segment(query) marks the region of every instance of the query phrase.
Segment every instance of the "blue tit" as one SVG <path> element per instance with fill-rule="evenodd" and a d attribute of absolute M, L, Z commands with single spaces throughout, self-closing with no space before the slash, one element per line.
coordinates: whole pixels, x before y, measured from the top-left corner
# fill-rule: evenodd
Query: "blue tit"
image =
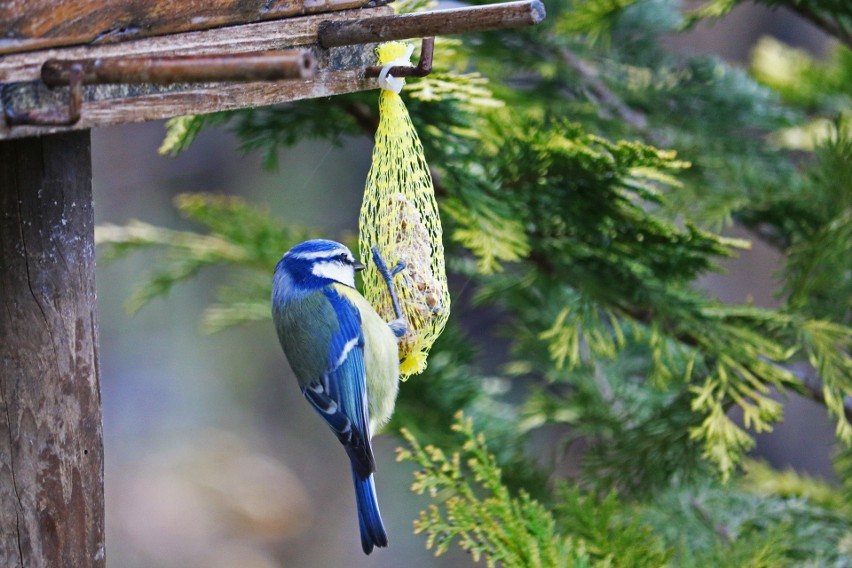
<path fill-rule="evenodd" d="M 279 340 L 305 397 L 342 443 L 350 460 L 355 489 L 362 548 L 369 555 L 375 546 L 386 547 L 388 542 L 378 506 L 374 482 L 375 462 L 371 445 L 371 435 L 391 418 L 399 386 L 398 322 L 386 323 L 355 288 L 355 271 L 364 268 L 345 245 L 329 240 L 309 240 L 295 246 L 284 254 L 273 272 L 272 313 Z"/>

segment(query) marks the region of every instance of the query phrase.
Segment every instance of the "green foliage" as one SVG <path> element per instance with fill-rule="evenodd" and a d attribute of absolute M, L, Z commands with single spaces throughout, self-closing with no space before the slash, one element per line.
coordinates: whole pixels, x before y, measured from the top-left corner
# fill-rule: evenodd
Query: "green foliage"
<path fill-rule="evenodd" d="M 213 126 L 225 126 L 241 140 L 240 147 L 244 152 L 258 151 L 262 153 L 264 167 L 271 170 L 277 168 L 278 148 L 291 146 L 299 141 L 311 137 L 324 139 L 339 145 L 346 135 L 352 135 L 359 132 L 357 125 L 352 123 L 346 107 L 335 104 L 327 104 L 325 100 L 311 99 L 298 104 L 281 107 L 260 107 L 245 109 L 238 112 L 227 112 L 173 119 L 167 122 L 167 134 L 159 150 L 161 154 L 176 155 L 188 148 L 203 128 Z"/>
<path fill-rule="evenodd" d="M 548 19 L 536 29 L 507 31 L 436 43 L 435 72 L 426 79 L 410 80 L 403 93 L 433 172 L 445 231 L 448 267 L 473 289 L 474 302 L 495 314 L 508 347 L 504 361 L 484 361 L 455 320 L 435 345 L 425 375 L 404 384 L 390 432 L 404 428 L 408 446 L 399 456 L 420 466 L 414 488 L 435 501 L 415 525 L 438 554 L 456 543 L 489 566 L 840 566 L 852 564 L 852 463 L 849 395 L 852 389 L 852 139 L 850 135 L 852 60 L 848 46 L 836 45 L 823 63 L 768 39 L 757 45 L 750 75 L 713 57 L 676 55 L 661 46 L 660 36 L 729 11 L 737 0 L 712 1 L 684 19 L 675 0 L 548 1 Z M 182 213 L 202 226 L 202 232 L 179 232 L 138 223 L 99 228 L 98 238 L 108 259 L 151 248 L 162 258 L 130 301 L 134 310 L 209 266 L 235 267 L 233 280 L 203 317 L 209 331 L 268 317 L 269 274 L 283 251 L 316 232 L 280 225 L 272 216 L 234 198 L 183 196 L 176 203 Z M 376 93 L 360 93 L 323 100 L 171 120 L 162 152 L 179 153 L 207 126 L 225 127 L 235 134 L 244 150 L 261 152 L 268 167 L 292 144 L 311 136 L 342 144 L 348 136 L 374 134 Z M 839 489 L 790 472 L 779 473 L 744 460 L 756 433 L 769 431 L 782 416 L 786 398 L 808 390 L 793 369 L 810 364 L 822 383 L 816 389 L 837 424 Z M 750 243 L 723 237 L 718 230 L 732 222 L 748 228 L 782 253 L 778 310 L 723 303 L 695 289 L 693 282 Z M 849 3 L 780 1 L 838 37 L 848 37 Z M 557 442 L 533 456 L 529 449 L 538 435 Z M 413 0 L 402 11 L 423 7 Z"/>
<path fill-rule="evenodd" d="M 842 487 L 840 493 L 842 501 L 848 508 L 852 502 L 852 448 L 847 447 L 840 450 L 835 458 L 835 469 L 839 478 L 842 480 Z"/>
<path fill-rule="evenodd" d="M 771 567 L 791 565 L 830 566 L 844 566 L 852 562 L 852 550 L 846 542 L 849 532 L 849 518 L 797 497 L 770 497 L 715 485 L 674 487 L 658 497 L 655 502 L 642 510 L 641 517 L 673 550 L 672 564 L 678 566 L 760 566 Z"/>
<path fill-rule="evenodd" d="M 852 274 L 843 267 L 852 266 L 852 188 L 848 182 L 852 175 L 852 138 L 847 134 L 838 133 L 836 138 L 829 140 L 817 148 L 813 167 L 806 190 L 797 200 L 786 203 L 785 208 L 796 208 L 801 212 L 796 226 L 792 227 L 787 238 L 790 244 L 786 256 L 784 292 L 790 307 L 818 317 L 831 318 L 844 323 L 852 322 Z"/>
<path fill-rule="evenodd" d="M 770 87 L 792 103 L 813 110 L 821 110 L 828 113 L 841 111 L 848 107 L 852 82 L 852 54 L 849 50 L 835 46 L 826 61 L 818 61 L 803 50 L 792 48 L 770 37 L 763 37 L 753 50 L 751 66 L 755 79 Z"/>
<path fill-rule="evenodd" d="M 167 131 L 163 141 L 158 151 L 162 155 L 168 155 L 175 156 L 189 148 L 204 127 L 226 122 L 229 116 L 227 113 L 213 113 L 205 115 L 187 116 L 178 117 L 168 120 L 166 124 Z"/>
<path fill-rule="evenodd" d="M 464 459 L 459 451 L 448 455 L 435 446 L 422 446 L 406 429 L 402 432 L 410 448 L 398 450 L 398 461 L 410 461 L 423 468 L 416 473 L 412 491 L 442 497 L 441 505 L 433 505 L 415 521 L 415 532 L 428 534 L 427 547 L 435 549 L 436 556 L 446 552 L 455 539 L 477 561 L 484 557 L 489 568 L 500 565 L 508 568 L 534 566 L 568 567 L 588 565 L 586 555 L 568 540 L 557 535 L 554 518 L 543 506 L 523 492 L 514 498 L 502 482 L 500 470 L 493 456 L 489 454 L 484 437 L 474 433 L 472 421 L 459 414 L 453 428 L 464 436 Z M 486 495 L 479 497 L 478 490 L 469 480 L 481 487 Z"/>
<path fill-rule="evenodd" d="M 604 1 L 590 0 L 580 0 L 573 3 L 571 13 L 571 18 L 567 18 L 562 22 L 561 31 L 570 33 L 582 32 L 592 43 L 610 39 L 613 28 L 618 24 L 619 17 L 625 9 L 636 4 L 637 0 L 608 0 Z"/>
<path fill-rule="evenodd" d="M 456 228 L 451 235 L 452 239 L 472 252 L 476 259 L 476 271 L 481 274 L 491 274 L 502 270 L 502 264 L 521 260 L 529 254 L 530 250 L 528 238 L 521 221 L 507 218 L 495 213 L 496 207 L 465 207 L 460 200 L 447 199 L 442 210 L 454 221 Z"/>
<path fill-rule="evenodd" d="M 612 361 L 599 361 L 591 368 L 576 371 L 564 377 L 555 377 L 555 384 L 535 390 L 526 401 L 523 426 L 528 430 L 548 425 L 568 426 L 563 444 L 581 443 L 588 445 L 581 457 L 579 483 L 599 494 L 617 489 L 621 495 L 645 498 L 666 487 L 675 479 L 690 480 L 707 476 L 707 468 L 701 459 L 701 444 L 689 438 L 689 432 L 702 421 L 692 410 L 690 394 L 684 390 L 649 386 L 645 379 L 653 370 L 648 347 L 629 339 L 629 345 Z"/>
<path fill-rule="evenodd" d="M 496 460 L 489 450 L 484 436 L 474 430 L 473 421 L 459 412 L 451 429 L 462 437 L 460 449 L 449 454 L 432 445 L 422 446 L 410 432 L 402 430 L 408 447 L 398 449 L 398 460 L 414 462 L 421 469 L 416 472 L 412 490 L 420 494 L 426 493 L 441 500 L 422 513 L 415 523 L 415 533 L 427 533 L 427 547 L 441 555 L 455 541 L 477 561 L 484 557 L 487 566 L 524 567 L 612 566 L 647 567 L 664 565 L 667 552 L 645 527 L 635 520 L 625 522 L 619 517 L 620 506 L 614 493 L 599 501 L 564 485 L 559 492 L 559 506 L 552 512 L 521 489 L 516 496 L 508 490 Z"/>
<path fill-rule="evenodd" d="M 660 538 L 634 513 L 625 513 L 625 506 L 613 491 L 601 498 L 583 492 L 567 484 L 560 484 L 556 491 L 556 501 L 555 512 L 559 529 L 583 545 L 595 566 L 619 567 L 630 568 L 664 566 L 672 554 Z"/>
<path fill-rule="evenodd" d="M 744 467 L 745 473 L 740 482 L 740 486 L 752 493 L 774 496 L 787 499 L 792 498 L 803 499 L 823 508 L 840 513 L 852 506 L 852 501 L 845 499 L 841 492 L 824 481 L 807 475 L 801 474 L 790 468 L 782 471 L 774 469 L 766 462 L 755 460 L 747 460 Z"/>
<path fill-rule="evenodd" d="M 809 362 L 819 373 L 824 386 L 823 392 L 827 408 L 838 417 L 837 436 L 847 444 L 852 443 L 852 426 L 846 412 L 845 400 L 852 392 L 852 360 L 849 355 L 852 351 L 852 332 L 851 328 L 822 321 L 809 321 L 801 329 L 800 338 Z"/>
<path fill-rule="evenodd" d="M 176 197 L 175 205 L 183 216 L 204 226 L 210 234 L 170 230 L 133 220 L 125 226 L 103 225 L 97 227 L 95 237 L 104 260 L 112 261 L 137 251 L 151 249 L 161 252 L 156 269 L 144 277 L 127 302 L 128 310 L 133 313 L 155 298 L 166 295 L 175 286 L 193 277 L 204 269 L 219 266 L 237 268 L 236 285 L 220 290 L 220 302 L 210 306 L 204 317 L 204 328 L 211 333 L 229 326 L 269 318 L 268 299 L 271 293 L 270 274 L 282 251 L 310 237 L 311 233 L 302 229 L 285 226 L 260 209 L 250 206 L 239 198 L 201 194 L 183 194 Z"/>
<path fill-rule="evenodd" d="M 675 485 L 650 502 L 628 506 L 612 491 L 599 497 L 562 482 L 553 491 L 551 507 L 530 498 L 524 490 L 509 491 L 483 434 L 475 430 L 471 419 L 459 414 L 451 427 L 461 438 L 443 448 L 422 444 L 409 431 L 402 431 L 407 447 L 398 449 L 398 459 L 417 464 L 413 492 L 430 495 L 436 502 L 415 521 L 415 531 L 427 534 L 427 545 L 441 555 L 455 541 L 477 561 L 484 557 L 487 566 L 730 566 L 774 567 L 809 562 L 821 566 L 843 566 L 852 560 L 852 548 L 848 547 L 849 521 L 841 513 L 837 494 L 825 485 L 790 474 L 779 484 L 777 474 L 751 465 L 749 483 L 754 492 L 711 484 Z"/>

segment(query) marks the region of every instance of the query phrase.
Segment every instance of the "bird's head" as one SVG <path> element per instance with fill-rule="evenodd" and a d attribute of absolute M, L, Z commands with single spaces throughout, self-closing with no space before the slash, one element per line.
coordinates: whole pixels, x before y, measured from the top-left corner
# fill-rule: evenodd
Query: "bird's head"
<path fill-rule="evenodd" d="M 354 279 L 355 271 L 363 269 L 364 265 L 357 261 L 349 249 L 344 245 L 334 241 L 321 239 L 305 241 L 295 246 L 285 253 L 275 269 L 277 275 L 283 271 L 294 284 L 303 288 L 312 288 L 324 286 L 333 281 L 355 288 Z"/>

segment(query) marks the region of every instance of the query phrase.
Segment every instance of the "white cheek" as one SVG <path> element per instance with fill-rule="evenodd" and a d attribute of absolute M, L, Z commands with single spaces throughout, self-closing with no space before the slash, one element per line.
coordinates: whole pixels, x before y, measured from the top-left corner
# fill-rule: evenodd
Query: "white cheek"
<path fill-rule="evenodd" d="M 316 276 L 330 279 L 354 288 L 355 287 L 354 278 L 354 269 L 350 266 L 345 265 L 338 262 L 320 262 L 313 265 L 312 269 L 312 273 Z"/>

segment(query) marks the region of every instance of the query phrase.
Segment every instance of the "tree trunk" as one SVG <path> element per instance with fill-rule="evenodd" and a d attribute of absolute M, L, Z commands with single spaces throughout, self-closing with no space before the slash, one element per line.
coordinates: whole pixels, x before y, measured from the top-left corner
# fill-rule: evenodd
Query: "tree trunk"
<path fill-rule="evenodd" d="M 90 141 L 88 131 L 0 142 L 0 566 L 34 568 L 75 567 L 92 568 L 105 566 L 103 499 L 103 449 L 97 351 L 97 335 Z"/>

